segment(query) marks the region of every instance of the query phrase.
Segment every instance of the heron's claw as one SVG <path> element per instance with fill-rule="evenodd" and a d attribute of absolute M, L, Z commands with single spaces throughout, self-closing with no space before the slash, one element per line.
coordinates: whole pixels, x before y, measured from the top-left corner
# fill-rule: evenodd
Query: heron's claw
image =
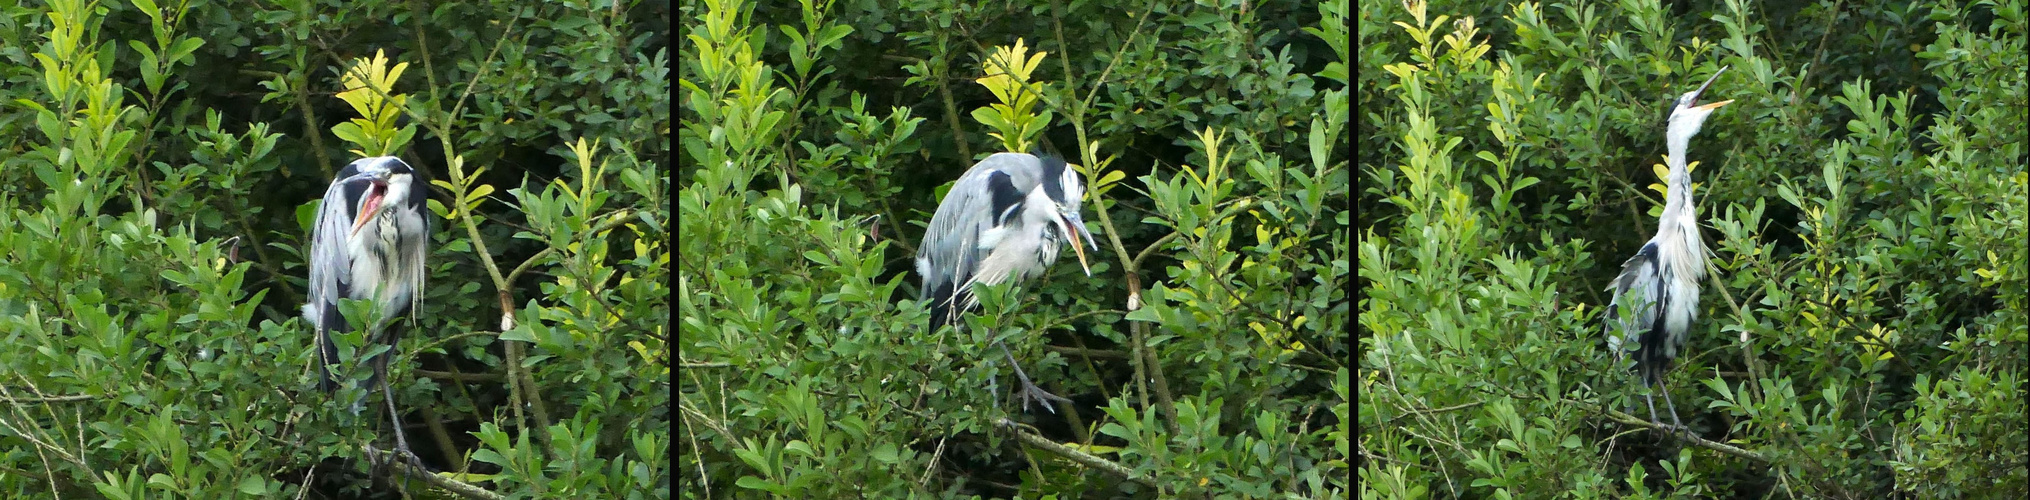
<path fill-rule="evenodd" d="M 1050 393 L 1033 384 L 1026 375 L 1006 347 L 1002 345 L 1002 349 L 1009 359 L 1014 368 L 1022 387 L 1019 391 L 1019 395 L 1023 401 L 1023 408 L 1026 412 L 1031 401 L 1038 401 L 1049 411 L 1054 414 L 1054 407 L 1050 404 L 1051 400 L 1069 404 L 1070 400 Z"/>
<path fill-rule="evenodd" d="M 394 404 L 391 393 L 386 383 L 386 378 L 382 377 L 383 383 L 380 391 L 384 396 L 397 443 L 395 459 L 402 461 L 419 470 L 427 470 L 418 457 L 413 454 L 406 440 L 397 409 Z"/>
<path fill-rule="evenodd" d="M 1040 403 L 1049 411 L 1054 414 L 1054 408 L 1049 402 L 1053 400 L 1068 404 L 1072 403 L 1068 399 L 1052 394 L 1029 382 L 1026 377 L 1022 377 L 1022 387 L 1019 391 L 1019 396 L 1023 401 L 1023 407 L 1026 412 L 1032 400 Z"/>

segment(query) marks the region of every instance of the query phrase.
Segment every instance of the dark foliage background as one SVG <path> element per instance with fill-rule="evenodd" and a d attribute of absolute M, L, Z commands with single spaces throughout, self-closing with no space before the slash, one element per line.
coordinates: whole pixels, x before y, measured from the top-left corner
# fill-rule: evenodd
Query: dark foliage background
<path fill-rule="evenodd" d="M 688 45 L 680 49 L 679 294 L 679 463 L 686 498 L 1108 497 L 1165 498 L 1181 495 L 1343 497 L 1350 486 L 1346 273 L 1350 271 L 1347 124 L 1348 2 L 961 2 L 938 0 L 744 3 L 730 0 L 681 5 L 678 17 Z M 965 330 L 928 331 L 911 259 L 945 187 L 978 159 L 1022 141 L 1086 167 L 1085 219 L 1101 243 L 1087 279 L 1066 250 L 1048 275 L 1019 287 L 997 287 Z M 984 59 L 1020 44 L 1035 64 L 1026 78 L 1042 101 L 1017 117 L 1050 117 L 1030 134 L 991 126 L 1002 102 L 982 84 Z M 1032 377 L 1075 402 L 1054 414 L 1001 401 L 1014 380 L 992 338 L 1005 337 Z"/>
<path fill-rule="evenodd" d="M 428 466 L 462 482 L 513 497 L 668 498 L 668 165 L 671 159 L 668 2 L 172 1 L 93 2 L 69 1 L 0 5 L 0 237 L 0 497 L 326 498 L 394 494 L 389 484 L 370 482 L 359 446 L 389 432 L 386 418 L 352 418 L 313 388 L 311 334 L 301 315 L 310 211 L 339 167 L 365 154 L 397 154 L 434 179 L 429 284 L 412 332 L 399 346 L 395 387 L 410 439 Z M 339 97 L 344 70 L 378 54 L 382 73 L 407 65 L 382 91 L 403 101 L 365 134 L 343 128 L 363 112 Z"/>
<path fill-rule="evenodd" d="M 1968 2 L 1543 2 L 1363 2 L 1359 23 L 1359 120 L 1360 468 L 1363 495 L 1379 498 L 1486 498 L 1554 494 L 1578 498 L 2005 498 L 2030 492 L 2030 433 L 2026 433 L 2026 340 L 2030 340 L 2030 148 L 2024 1 Z M 1664 122 L 1670 103 L 1723 66 L 1730 67 L 1708 91 L 1711 100 L 1735 100 L 1712 115 L 1689 150 L 1701 226 L 1713 262 L 1688 345 L 1665 384 L 1694 439 L 1666 439 L 1651 430 L 1630 375 L 1611 367 L 1602 320 L 1607 284 L 1658 226 Z M 1640 418 L 1620 413 L 1632 400 Z"/>

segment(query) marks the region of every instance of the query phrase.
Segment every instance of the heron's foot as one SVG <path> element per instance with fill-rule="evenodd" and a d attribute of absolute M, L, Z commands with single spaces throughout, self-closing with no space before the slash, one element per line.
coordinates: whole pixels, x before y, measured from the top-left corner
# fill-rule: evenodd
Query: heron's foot
<path fill-rule="evenodd" d="M 367 462 L 374 476 L 381 476 L 386 474 L 386 468 L 393 463 L 385 457 L 388 453 L 370 443 L 361 445 Z"/>
<path fill-rule="evenodd" d="M 397 461 L 404 463 L 417 470 L 429 471 L 416 456 L 403 444 L 399 444 L 395 450 L 382 450 L 371 444 L 364 444 L 363 448 L 369 466 L 378 471 L 377 474 L 382 474 Z"/>
<path fill-rule="evenodd" d="M 1008 350 L 1004 345 L 1000 345 L 1012 365 L 1020 383 L 1019 395 L 1023 401 L 1023 409 L 1027 412 L 1031 400 L 1042 403 L 1045 408 L 1054 414 L 1054 407 L 1050 404 L 1051 400 L 1069 404 L 1070 400 L 1050 393 L 1033 384 Z"/>
<path fill-rule="evenodd" d="M 429 470 L 412 451 L 401 428 L 401 421 L 393 420 L 396 448 L 389 453 L 385 453 L 377 450 L 370 444 L 366 447 L 371 465 L 379 467 L 391 466 L 396 460 L 407 464 L 417 470 Z M 391 454 L 393 457 L 382 457 L 386 454 Z"/>
<path fill-rule="evenodd" d="M 429 470 L 423 466 L 420 459 L 411 450 L 402 433 L 397 431 L 397 447 L 395 451 L 398 459 L 402 460 L 418 470 Z"/>
<path fill-rule="evenodd" d="M 1055 411 L 1050 402 L 1052 400 L 1068 404 L 1072 403 L 1068 399 L 1052 394 L 1033 384 L 1025 377 L 1021 377 L 1022 387 L 1019 391 L 1019 396 L 1022 400 L 1024 411 L 1028 410 L 1030 401 L 1039 402 L 1054 415 Z"/>
<path fill-rule="evenodd" d="M 1657 429 L 1666 433 L 1673 437 L 1682 439 L 1691 435 L 1689 428 L 1681 424 L 1669 424 L 1658 421 L 1652 421 L 1652 423 Z"/>
<path fill-rule="evenodd" d="M 383 395 L 388 410 L 388 414 L 397 445 L 394 459 L 404 462 L 418 470 L 427 471 L 418 457 L 413 454 L 407 442 L 400 418 L 400 413 L 394 403 L 391 392 L 383 379 L 380 391 Z"/>

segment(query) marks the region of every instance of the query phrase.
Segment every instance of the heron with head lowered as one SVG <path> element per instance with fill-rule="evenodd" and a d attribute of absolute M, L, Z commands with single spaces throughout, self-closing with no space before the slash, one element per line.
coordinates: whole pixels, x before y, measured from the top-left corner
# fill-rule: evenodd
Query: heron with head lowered
<path fill-rule="evenodd" d="M 315 219 L 309 257 L 309 301 L 303 313 L 314 329 L 322 366 L 319 371 L 322 389 L 335 392 L 339 379 L 363 363 L 343 364 L 331 334 L 355 331 L 338 309 L 340 299 L 362 300 L 373 304 L 379 318 L 363 328 L 369 345 L 384 344 L 392 348 L 399 337 L 401 319 L 412 314 L 421 299 L 426 271 L 424 264 L 430 227 L 424 208 L 428 196 L 424 183 L 410 165 L 392 156 L 359 159 L 341 169 L 328 188 Z M 392 397 L 386 390 L 387 365 L 393 351 L 374 356 L 366 390 L 380 389 L 388 405 L 391 419 L 396 418 Z M 394 429 L 401 451 L 408 449 L 398 421 Z M 361 411 L 364 393 L 350 404 L 354 415 Z"/>
<path fill-rule="evenodd" d="M 1060 244 L 1068 240 L 1087 276 L 1092 275 L 1081 244 L 1098 250 L 1080 215 L 1083 190 L 1078 174 L 1061 159 L 1016 153 L 996 153 L 979 162 L 960 177 L 937 208 L 918 250 L 915 266 L 922 280 L 921 297 L 931 300 L 931 329 L 956 322 L 960 312 L 978 305 L 971 291 L 972 286 L 1027 280 L 1042 274 L 1058 257 Z M 1033 399 L 1054 413 L 1050 401 L 1069 402 L 1034 385 L 1016 364 L 1025 409 Z M 1016 361 L 1005 346 L 996 341 L 1013 365 Z"/>

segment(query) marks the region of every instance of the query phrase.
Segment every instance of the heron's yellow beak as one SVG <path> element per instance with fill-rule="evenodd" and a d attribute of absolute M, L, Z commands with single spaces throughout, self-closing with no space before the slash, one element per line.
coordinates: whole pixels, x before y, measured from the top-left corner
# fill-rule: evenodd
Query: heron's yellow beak
<path fill-rule="evenodd" d="M 1067 216 L 1056 217 L 1061 232 L 1066 235 L 1086 275 L 1090 277 L 1092 274 L 1084 250 L 1084 246 L 1093 246 L 1096 250 L 1096 244 L 1092 241 L 1092 237 L 1078 214 L 1074 213 Z"/>
<path fill-rule="evenodd" d="M 352 225 L 351 234 L 355 235 L 378 214 L 387 190 L 387 184 L 384 180 L 374 179 L 366 197 L 362 203 L 362 208 L 357 216 L 355 224 Z"/>
<path fill-rule="evenodd" d="M 1708 110 L 1713 110 L 1731 103 L 1735 101 L 1730 99 L 1730 100 L 1715 102 L 1704 105 L 1696 106 L 1695 109 Z"/>
<path fill-rule="evenodd" d="M 1075 230 L 1069 229 L 1065 231 L 1069 236 L 1070 243 L 1086 275 L 1090 277 L 1092 274 L 1082 245 L 1086 241 L 1082 241 L 1080 234 L 1081 230 Z"/>

